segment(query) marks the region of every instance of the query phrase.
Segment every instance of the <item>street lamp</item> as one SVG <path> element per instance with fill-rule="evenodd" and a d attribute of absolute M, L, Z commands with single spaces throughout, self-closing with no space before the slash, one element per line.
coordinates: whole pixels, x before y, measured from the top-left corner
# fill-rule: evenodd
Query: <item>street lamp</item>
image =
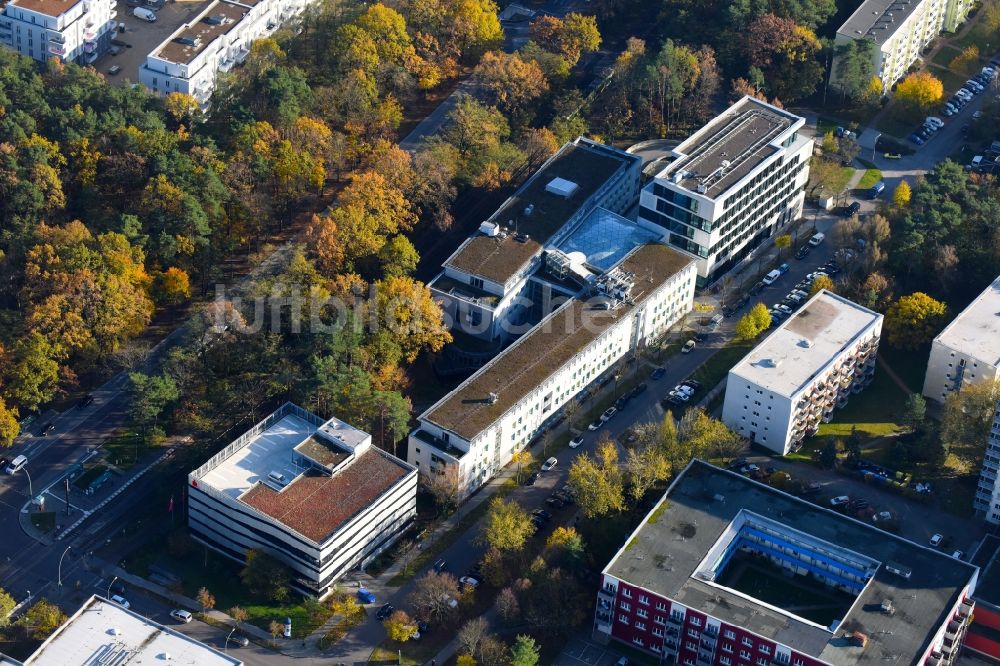
<path fill-rule="evenodd" d="M 879 139 L 881 138 L 882 134 L 881 132 L 877 132 L 873 143 L 873 147 L 872 160 L 874 161 L 876 154 L 877 144 Z"/>
<path fill-rule="evenodd" d="M 33 495 L 32 483 L 30 475 L 26 467 L 21 467 L 24 472 L 29 482 L 29 497 L 31 498 L 35 497 Z"/>
<path fill-rule="evenodd" d="M 111 589 L 114 583 L 118 578 L 117 576 L 113 577 L 113 578 L 109 584 L 107 591 L 106 598 L 110 599 L 111 594 L 110 596 Z"/>
<path fill-rule="evenodd" d="M 59 560 L 58 571 L 58 586 L 62 588 L 61 568 L 63 560 L 67 553 L 71 550 L 72 546 L 67 546 Z"/>

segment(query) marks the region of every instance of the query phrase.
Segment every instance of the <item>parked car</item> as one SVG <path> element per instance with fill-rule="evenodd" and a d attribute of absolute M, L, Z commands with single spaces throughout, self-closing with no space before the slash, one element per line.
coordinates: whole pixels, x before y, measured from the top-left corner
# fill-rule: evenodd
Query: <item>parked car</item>
<path fill-rule="evenodd" d="M 553 457 L 549 457 L 546 461 L 541 467 L 541 471 L 549 471 L 555 467 L 558 463 L 557 458 Z"/>
<path fill-rule="evenodd" d="M 370 591 L 363 587 L 357 590 L 356 595 L 359 601 L 363 604 L 370 604 L 376 602 L 376 596 Z"/>
<path fill-rule="evenodd" d="M 94 402 L 94 396 L 89 394 L 79 400 L 77 404 L 77 408 L 83 408 L 88 406 Z"/>
<path fill-rule="evenodd" d="M 122 71 L 122 67 L 116 64 L 108 68 L 108 74 L 114 76 L 118 74 Z"/>
<path fill-rule="evenodd" d="M 604 424 L 604 420 L 600 417 L 588 425 L 588 431 L 596 431 L 600 429 Z"/>
<path fill-rule="evenodd" d="M 848 206 L 845 210 L 845 217 L 851 217 L 855 215 L 860 211 L 861 205 L 860 203 L 855 201 Z"/>
<path fill-rule="evenodd" d="M 569 444 L 570 448 L 577 448 L 582 444 L 584 439 L 584 435 L 582 433 L 570 440 Z"/>
<path fill-rule="evenodd" d="M 928 116 L 925 121 L 925 124 L 936 126 L 937 128 L 941 128 L 944 126 L 944 122 L 940 118 L 932 116 Z"/>
<path fill-rule="evenodd" d="M 525 480 L 525 485 L 530 486 L 534 485 L 537 481 L 540 475 L 536 472 L 528 476 Z"/>
<path fill-rule="evenodd" d="M 696 346 L 696 341 L 692 339 L 686 342 L 681 349 L 681 353 L 690 353 Z"/>
<path fill-rule="evenodd" d="M 690 395 L 676 390 L 672 390 L 672 391 L 668 393 L 668 397 L 673 399 L 671 404 L 685 403 L 689 401 L 691 396 Z"/>
<path fill-rule="evenodd" d="M 686 386 L 692 389 L 696 390 L 702 386 L 701 382 L 693 379 L 687 379 L 681 382 L 681 386 Z"/>
<path fill-rule="evenodd" d="M 176 620 L 182 623 L 189 623 L 193 618 L 192 614 L 189 611 L 181 609 L 175 609 L 170 612 L 170 616 Z"/>
<path fill-rule="evenodd" d="M 553 514 L 543 509 L 536 509 L 532 511 L 532 515 L 540 517 L 545 520 L 551 520 Z"/>
<path fill-rule="evenodd" d="M 776 269 L 770 271 L 764 276 L 762 280 L 766 285 L 771 285 L 783 274 Z"/>
<path fill-rule="evenodd" d="M 929 545 L 933 547 L 939 547 L 944 539 L 943 535 L 939 534 L 940 533 L 936 533 L 932 535 L 929 541 Z"/>
<path fill-rule="evenodd" d="M 651 374 L 650 377 L 653 380 L 658 380 L 665 375 L 665 369 L 662 367 L 656 367 Z"/>
<path fill-rule="evenodd" d="M 9 475 L 15 474 L 26 466 L 28 459 L 25 455 L 22 454 L 17 456 L 6 465 L 5 469 L 5 473 Z"/>
<path fill-rule="evenodd" d="M 830 500 L 830 505 L 833 507 L 839 507 L 848 504 L 850 500 L 849 496 L 844 495 L 835 497 Z"/>
<path fill-rule="evenodd" d="M 791 315 L 794 311 L 789 307 L 785 305 L 781 304 L 774 304 L 773 309 L 779 310 L 787 315 Z"/>
<path fill-rule="evenodd" d="M 610 407 L 602 413 L 601 418 L 604 422 L 607 422 L 617 414 L 618 410 L 615 406 Z"/>
<path fill-rule="evenodd" d="M 636 397 L 647 390 L 648 386 L 647 384 L 643 382 L 635 386 L 630 393 L 630 397 Z"/>
<path fill-rule="evenodd" d="M 49 422 L 41 427 L 39 431 L 41 436 L 46 436 L 50 433 L 55 429 L 55 423 Z"/>
<path fill-rule="evenodd" d="M 130 604 L 123 596 L 116 594 L 110 597 L 110 601 L 111 601 L 126 609 L 130 609 Z"/>
<path fill-rule="evenodd" d="M 799 248 L 795 253 L 794 258 L 800 260 L 804 259 L 811 251 L 811 247 L 807 244 Z"/>
<path fill-rule="evenodd" d="M 915 144 L 919 146 L 923 145 L 925 143 L 924 139 L 917 134 L 915 132 L 909 136 L 909 140 Z"/>
<path fill-rule="evenodd" d="M 380 607 L 376 614 L 377 621 L 383 621 L 393 614 L 395 609 L 391 604 L 387 603 Z"/>
<path fill-rule="evenodd" d="M 461 587 L 460 589 L 470 588 L 474 590 L 478 587 L 479 581 L 475 578 L 468 576 L 463 576 L 459 579 L 459 583 Z"/>
<path fill-rule="evenodd" d="M 963 560 L 965 555 L 963 551 L 959 550 L 956 550 L 951 553 L 951 557 L 952 557 L 959 560 Z"/>

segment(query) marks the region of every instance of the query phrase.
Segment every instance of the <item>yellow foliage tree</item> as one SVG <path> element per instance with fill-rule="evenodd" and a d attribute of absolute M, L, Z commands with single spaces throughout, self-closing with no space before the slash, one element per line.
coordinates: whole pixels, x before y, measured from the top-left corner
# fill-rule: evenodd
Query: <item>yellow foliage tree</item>
<path fill-rule="evenodd" d="M 893 197 L 893 204 L 898 208 L 905 208 L 909 203 L 911 199 L 912 193 L 911 187 L 906 180 L 901 180 L 894 192 Z"/>
<path fill-rule="evenodd" d="M 925 71 L 911 73 L 897 86 L 896 95 L 897 99 L 920 113 L 942 99 L 944 90 L 942 82 L 931 74 Z"/>
<path fill-rule="evenodd" d="M 949 63 L 949 68 L 962 74 L 967 76 L 972 74 L 978 69 L 980 56 L 980 52 L 977 45 L 973 44 L 967 47 Z"/>

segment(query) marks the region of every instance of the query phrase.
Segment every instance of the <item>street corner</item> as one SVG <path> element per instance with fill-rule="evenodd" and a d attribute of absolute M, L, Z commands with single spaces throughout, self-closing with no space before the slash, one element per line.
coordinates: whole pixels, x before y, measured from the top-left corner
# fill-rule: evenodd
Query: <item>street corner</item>
<path fill-rule="evenodd" d="M 18 518 L 21 529 L 26 535 L 44 545 L 49 546 L 55 543 L 56 537 L 62 527 L 55 511 L 48 510 L 36 497 L 28 501 L 19 511 Z"/>

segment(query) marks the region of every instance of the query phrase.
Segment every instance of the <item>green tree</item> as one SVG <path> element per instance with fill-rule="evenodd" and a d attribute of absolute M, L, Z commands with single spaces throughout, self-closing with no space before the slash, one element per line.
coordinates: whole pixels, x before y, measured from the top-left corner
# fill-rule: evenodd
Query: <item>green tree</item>
<path fill-rule="evenodd" d="M 415 636 L 418 632 L 418 628 L 416 623 L 405 611 L 397 610 L 390 615 L 383 623 L 390 640 L 402 643 L 407 641 Z"/>
<path fill-rule="evenodd" d="M 503 552 L 516 552 L 522 549 L 530 536 L 534 533 L 534 526 L 528 513 L 516 502 L 498 497 L 491 501 L 486 518 L 486 523 L 482 535 L 483 541 L 491 547 Z"/>
<path fill-rule="evenodd" d="M 792 237 L 787 234 L 783 234 L 776 237 L 774 241 L 775 246 L 779 249 L 779 258 L 792 244 Z"/>
<path fill-rule="evenodd" d="M 291 574 L 286 566 L 271 555 L 255 549 L 249 549 L 246 554 L 246 564 L 239 574 L 243 583 L 252 593 L 270 601 L 283 602 L 289 598 Z"/>
<path fill-rule="evenodd" d="M 536 666 L 540 658 L 539 649 L 534 639 L 529 636 L 518 634 L 514 644 L 511 648 L 510 666 Z"/>
<path fill-rule="evenodd" d="M 981 451 L 991 428 L 994 414 L 1000 402 L 1000 381 L 990 381 L 965 385 L 960 392 L 951 392 L 945 401 L 941 416 L 940 440 L 947 452 L 955 448 L 970 451 Z"/>
<path fill-rule="evenodd" d="M 129 375 L 132 410 L 132 420 L 146 433 L 155 426 L 167 406 L 176 401 L 180 395 L 174 379 L 165 374 L 154 376 L 134 372 Z"/>
<path fill-rule="evenodd" d="M 834 72 L 834 84 L 845 95 L 856 101 L 867 101 L 866 96 L 870 80 L 875 77 L 873 53 L 876 46 L 874 41 L 866 38 L 861 38 L 836 47 L 836 64 Z"/>
<path fill-rule="evenodd" d="M 16 600 L 4 589 L 0 587 L 0 628 L 5 627 L 9 624 L 9 619 L 17 604 Z"/>
<path fill-rule="evenodd" d="M 917 431 L 922 428 L 926 417 L 926 402 L 923 396 L 918 393 L 912 393 L 907 398 L 903 414 L 902 421 L 911 431 Z"/>
<path fill-rule="evenodd" d="M 10 447 L 20 432 L 20 425 L 18 419 L 18 411 L 14 408 L 8 408 L 3 399 L 0 397 L 0 447 Z"/>
<path fill-rule="evenodd" d="M 408 238 L 400 234 L 390 238 L 379 251 L 379 259 L 382 266 L 382 272 L 385 277 L 409 276 L 415 270 L 420 258 L 416 249 Z"/>
<path fill-rule="evenodd" d="M 623 475 L 618 463 L 618 453 L 616 445 L 608 439 L 598 443 L 596 458 L 586 453 L 577 457 L 569 469 L 568 483 L 573 489 L 583 515 L 589 518 L 601 516 L 624 510 Z"/>
<path fill-rule="evenodd" d="M 889 342 L 899 348 L 913 350 L 929 342 L 940 329 L 947 315 L 947 306 L 922 292 L 915 293 L 901 297 L 888 308 L 885 317 L 885 328 L 887 329 Z"/>
<path fill-rule="evenodd" d="M 68 619 L 60 607 L 43 598 L 30 607 L 16 623 L 24 628 L 30 638 L 37 640 L 43 640 L 47 637 Z"/>
<path fill-rule="evenodd" d="M 570 571 L 576 571 L 584 563 L 586 556 L 586 547 L 582 537 L 573 527 L 560 527 L 556 528 L 546 541 L 546 559 L 554 565 L 563 567 Z"/>
<path fill-rule="evenodd" d="M 820 464 L 828 468 L 833 468 L 836 464 L 838 452 L 838 448 L 837 443 L 833 440 L 829 440 L 820 451 L 819 456 Z"/>

